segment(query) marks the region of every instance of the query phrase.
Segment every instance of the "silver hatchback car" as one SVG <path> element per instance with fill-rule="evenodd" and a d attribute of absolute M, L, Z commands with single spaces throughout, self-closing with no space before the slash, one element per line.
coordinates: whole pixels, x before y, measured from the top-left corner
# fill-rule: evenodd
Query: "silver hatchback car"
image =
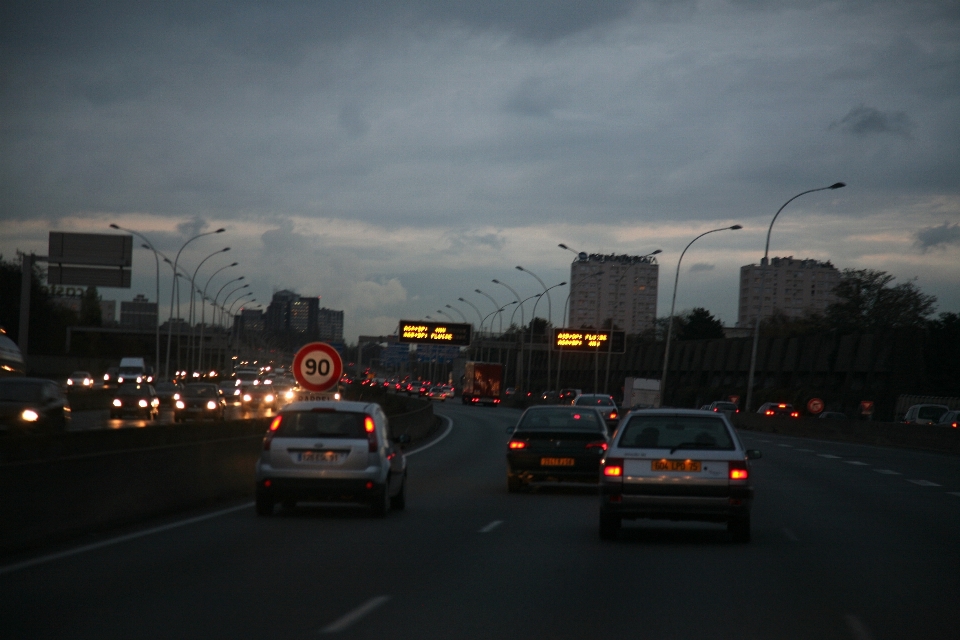
<path fill-rule="evenodd" d="M 639 518 L 725 522 L 735 542 L 748 542 L 750 538 L 750 513 L 753 497 L 749 460 L 761 457 L 759 450 L 745 450 L 734 428 L 724 414 L 710 411 L 669 409 L 631 411 L 621 422 L 600 466 L 600 508 L 599 531 L 601 539 L 615 539 L 623 519 Z"/>
<path fill-rule="evenodd" d="M 406 459 L 399 446 L 409 441 L 408 435 L 390 439 L 387 417 L 379 404 L 359 402 L 313 401 L 287 404 L 272 421 L 263 442 L 263 450 L 256 467 L 256 512 L 262 516 L 271 515 L 277 502 L 287 508 L 295 507 L 297 501 L 350 502 L 369 505 L 377 516 L 384 517 L 391 508 L 402 510 L 405 506 Z"/>

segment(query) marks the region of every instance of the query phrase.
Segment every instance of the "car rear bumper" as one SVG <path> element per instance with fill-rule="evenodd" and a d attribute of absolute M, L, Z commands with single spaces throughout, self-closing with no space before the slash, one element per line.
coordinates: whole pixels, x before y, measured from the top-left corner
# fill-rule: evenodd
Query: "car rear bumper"
<path fill-rule="evenodd" d="M 654 519 L 714 521 L 723 521 L 749 513 L 752 506 L 753 494 L 753 487 L 733 487 L 722 495 L 659 495 L 623 493 L 619 488 L 601 485 L 601 511 L 605 514 L 618 516 L 627 519 L 643 518 Z"/>
<path fill-rule="evenodd" d="M 259 479 L 257 483 L 257 494 L 278 502 L 289 499 L 301 501 L 334 502 L 355 502 L 366 503 L 372 501 L 382 494 L 385 484 L 371 480 L 332 478 L 291 478 L 277 477 Z"/>

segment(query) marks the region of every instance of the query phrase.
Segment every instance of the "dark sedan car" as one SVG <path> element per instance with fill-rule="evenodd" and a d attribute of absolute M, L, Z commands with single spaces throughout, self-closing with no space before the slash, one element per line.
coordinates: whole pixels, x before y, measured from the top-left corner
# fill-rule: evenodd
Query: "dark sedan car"
<path fill-rule="evenodd" d="M 599 464 L 608 444 L 607 430 L 603 415 L 596 409 L 589 407 L 557 406 L 532 406 L 523 413 L 516 427 L 507 430 L 511 437 L 507 446 L 507 483 L 509 492 L 515 492 L 532 482 L 556 481 L 598 483 Z"/>
<path fill-rule="evenodd" d="M 202 420 L 207 419 L 222 421 L 225 417 L 226 400 L 216 384 L 208 383 L 192 383 L 186 385 L 182 394 L 175 404 L 174 422 L 181 422 L 188 419 Z"/>
<path fill-rule="evenodd" d="M 616 404 L 611 396 L 604 394 L 581 394 L 573 402 L 573 406 L 579 406 L 592 407 L 598 409 L 603 415 L 610 433 L 614 431 L 619 421 L 620 415 Z"/>
<path fill-rule="evenodd" d="M 70 406 L 66 396 L 58 383 L 47 379 L 19 377 L 0 378 L 0 433 L 17 431 L 22 432 L 46 432 L 65 431 L 69 424 L 71 413 Z"/>
<path fill-rule="evenodd" d="M 120 386 L 115 397 L 113 398 L 110 409 L 110 418 L 119 418 L 130 415 L 148 420 L 154 420 L 159 413 L 160 400 L 151 384 L 141 383 L 129 383 Z"/>

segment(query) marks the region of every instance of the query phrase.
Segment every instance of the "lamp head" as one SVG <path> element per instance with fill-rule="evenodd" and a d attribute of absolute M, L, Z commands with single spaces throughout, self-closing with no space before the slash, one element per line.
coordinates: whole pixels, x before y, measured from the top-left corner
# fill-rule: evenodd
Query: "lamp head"
<path fill-rule="evenodd" d="M 564 249 L 569 249 L 569 247 L 563 243 L 561 243 L 557 245 L 559 246 L 557 247 Z"/>
<path fill-rule="evenodd" d="M 237 279 L 240 280 L 244 280 L 245 278 L 245 276 L 241 276 Z"/>
<path fill-rule="evenodd" d="M 239 263 L 235 262 L 229 265 L 230 267 L 237 266 L 239 265 L 237 264 Z"/>
<path fill-rule="evenodd" d="M 120 230 L 119 226 L 113 223 L 112 222 L 109 226 L 111 228 Z"/>
<path fill-rule="evenodd" d="M 517 270 L 524 271 L 523 267 L 518 265 L 518 266 L 515 267 Z"/>
<path fill-rule="evenodd" d="M 561 282 L 558 286 L 563 286 L 567 284 L 567 282 Z"/>
<path fill-rule="evenodd" d="M 483 294 L 482 293 L 482 291 L 478 289 L 475 289 L 475 292 Z"/>
<path fill-rule="evenodd" d="M 656 250 L 655 250 L 651 253 L 648 255 L 656 255 L 662 253 L 662 250 L 658 249 Z"/>
<path fill-rule="evenodd" d="M 739 230 L 743 228 L 742 225 L 737 224 L 732 226 L 728 229 L 733 230 Z"/>
<path fill-rule="evenodd" d="M 829 187 L 829 189 L 837 189 L 845 187 L 847 185 L 843 182 L 837 182 Z"/>
<path fill-rule="evenodd" d="M 225 228 L 219 228 L 221 229 L 217 229 L 214 233 L 221 233 L 225 231 Z"/>
<path fill-rule="evenodd" d="M 496 279 L 493 279 L 492 282 L 495 283 L 500 284 L 500 281 Z"/>
<path fill-rule="evenodd" d="M 458 299 L 459 301 L 463 301 L 465 302 L 464 298 L 460 297 Z"/>

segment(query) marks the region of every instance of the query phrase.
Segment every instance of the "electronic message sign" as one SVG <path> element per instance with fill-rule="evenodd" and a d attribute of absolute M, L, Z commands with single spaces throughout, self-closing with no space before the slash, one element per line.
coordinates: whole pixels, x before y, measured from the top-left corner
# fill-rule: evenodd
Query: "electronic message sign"
<path fill-rule="evenodd" d="M 625 348 L 625 331 L 618 331 L 583 329 L 553 329 L 553 349 L 559 351 L 591 352 L 624 354 Z"/>
<path fill-rule="evenodd" d="M 472 328 L 471 324 L 434 322 L 426 321 L 409 321 L 401 320 L 399 326 L 398 341 L 402 343 L 420 343 L 470 346 Z"/>

